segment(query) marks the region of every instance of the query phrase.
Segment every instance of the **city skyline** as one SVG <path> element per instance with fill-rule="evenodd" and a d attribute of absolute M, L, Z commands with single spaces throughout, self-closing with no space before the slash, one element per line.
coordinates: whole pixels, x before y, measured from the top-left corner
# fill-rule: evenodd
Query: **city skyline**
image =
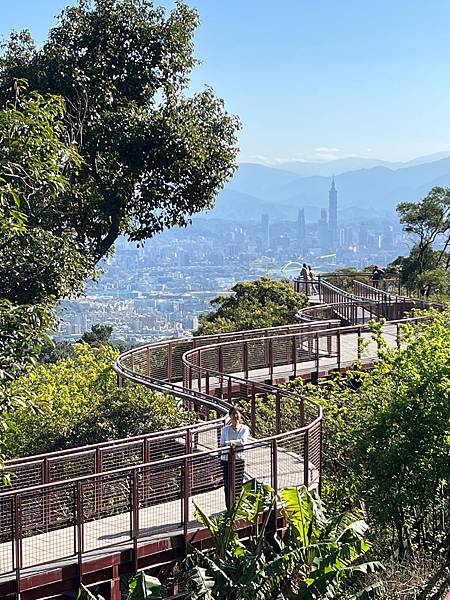
<path fill-rule="evenodd" d="M 450 107 L 446 99 L 450 91 L 450 83 L 441 76 L 449 63 L 450 49 L 447 43 L 447 24 L 450 20 L 450 4 L 443 0 L 433 0 L 425 4 L 417 0 L 395 3 L 385 0 L 372 4 L 349 0 L 342 2 L 329 0 L 314 4 L 303 0 L 285 0 L 281 8 L 266 0 L 214 2 L 207 0 L 187 0 L 187 4 L 199 10 L 200 22 L 195 38 L 195 54 L 202 62 L 192 72 L 190 91 L 200 90 L 207 83 L 224 99 L 227 110 L 240 116 L 243 126 L 240 136 L 240 162 L 274 162 L 296 160 L 327 160 L 351 156 L 362 156 L 388 160 L 404 160 L 450 149 Z M 65 0 L 18 0 L 3 6 L 1 34 L 6 39 L 11 29 L 29 28 L 39 45 L 44 41 L 49 28 L 55 24 L 55 16 L 66 5 L 76 3 Z M 172 9 L 174 0 L 162 0 L 154 3 Z"/>

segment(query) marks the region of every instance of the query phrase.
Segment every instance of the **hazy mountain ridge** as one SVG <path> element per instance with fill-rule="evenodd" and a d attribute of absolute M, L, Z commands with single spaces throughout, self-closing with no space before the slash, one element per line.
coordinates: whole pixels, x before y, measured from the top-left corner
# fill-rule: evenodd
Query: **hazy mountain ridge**
<path fill-rule="evenodd" d="M 214 208 L 206 213 L 201 213 L 203 217 L 232 219 L 237 221 L 259 219 L 262 213 L 268 213 L 272 219 L 295 219 L 299 208 L 308 208 L 306 215 L 307 220 L 317 219 L 320 209 L 328 207 L 328 193 L 330 186 L 330 176 L 317 176 L 301 177 L 285 170 L 248 163 L 243 163 L 234 177 L 219 194 Z M 367 219 L 376 214 L 393 213 L 398 203 L 404 201 L 416 201 L 425 195 L 435 185 L 450 186 L 450 157 L 427 161 L 427 156 L 412 160 L 397 169 L 379 165 L 368 168 L 347 171 L 335 176 L 339 207 L 344 215 L 351 206 L 358 207 L 358 211 L 367 211 Z"/>

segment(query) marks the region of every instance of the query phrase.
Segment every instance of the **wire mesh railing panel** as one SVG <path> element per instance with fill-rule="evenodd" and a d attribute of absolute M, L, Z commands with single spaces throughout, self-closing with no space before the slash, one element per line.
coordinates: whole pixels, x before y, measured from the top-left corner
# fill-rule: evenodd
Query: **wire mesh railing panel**
<path fill-rule="evenodd" d="M 192 439 L 192 451 L 195 452 L 203 452 L 203 451 L 216 449 L 219 445 L 222 425 L 216 425 L 193 432 Z"/>
<path fill-rule="evenodd" d="M 303 485 L 305 479 L 304 470 L 305 456 L 304 433 L 293 435 L 287 435 L 277 440 L 277 476 L 278 488 Z"/>
<path fill-rule="evenodd" d="M 319 409 L 317 405 L 311 403 L 306 401 L 304 405 L 305 425 L 312 423 L 314 420 L 318 418 L 319 414 Z"/>
<path fill-rule="evenodd" d="M 148 455 L 151 462 L 184 455 L 187 449 L 186 444 L 186 431 L 182 431 L 177 434 L 173 434 L 165 436 L 163 435 L 159 438 L 151 438 L 147 440 L 148 448 Z"/>
<path fill-rule="evenodd" d="M 201 351 L 201 364 L 202 368 L 217 371 L 219 370 L 219 350 L 217 346 L 212 348 L 208 348 Z"/>
<path fill-rule="evenodd" d="M 248 355 L 248 366 L 249 370 L 254 370 L 266 367 L 268 363 L 268 359 L 267 342 L 265 339 L 259 339 L 255 340 L 251 340 L 247 341 Z"/>
<path fill-rule="evenodd" d="M 150 348 L 149 351 L 150 354 L 149 359 L 149 376 L 156 379 L 162 380 L 166 380 L 168 377 L 168 348 L 165 346 L 159 346 L 161 347 Z"/>
<path fill-rule="evenodd" d="M 66 456 L 49 457 L 48 461 L 49 477 L 49 481 L 60 481 L 86 475 L 94 474 L 96 471 L 96 464 L 95 451 L 94 450 Z"/>
<path fill-rule="evenodd" d="M 117 446 L 113 446 L 101 449 L 101 471 L 108 471 L 123 467 L 131 466 L 143 463 L 144 461 L 144 440 L 138 440 L 138 441 L 126 444 L 122 444 Z"/>
<path fill-rule="evenodd" d="M 131 539 L 131 512 L 132 500 L 131 496 L 132 482 L 132 473 L 121 472 L 116 474 L 106 474 L 91 480 L 86 480 L 81 483 L 83 532 L 83 551 L 87 552 L 107 546 L 115 545 Z"/>
<path fill-rule="evenodd" d="M 171 532 L 181 528 L 183 521 L 183 506 L 182 502 L 183 496 L 183 460 L 174 460 L 167 464 L 141 467 L 139 481 L 139 537 L 148 537 L 160 534 L 164 532 Z"/>
<path fill-rule="evenodd" d="M 14 551 L 14 502 L 12 496 L 4 498 L 0 498 L 0 575 L 12 571 L 14 567 L 13 555 Z"/>
<path fill-rule="evenodd" d="M 280 338 L 274 338 L 272 345 L 272 359 L 273 365 L 277 365 L 292 364 L 292 337 L 288 335 Z"/>
<path fill-rule="evenodd" d="M 40 484 L 44 483 L 44 460 L 37 460 L 39 461 L 20 464 L 11 464 L 11 466 L 6 465 L 6 472 L 11 471 L 11 485 L 0 485 L 0 493 L 8 491 L 12 489 L 18 489 Z"/>
<path fill-rule="evenodd" d="M 220 512 L 225 509 L 225 504 L 223 486 L 223 477 L 222 462 L 217 453 L 209 455 L 205 455 L 189 459 L 188 470 L 188 474 L 190 487 L 189 508 L 189 522 L 195 518 L 195 505 L 208 515 L 212 515 Z"/>
<path fill-rule="evenodd" d="M 59 487 L 53 488 L 45 488 L 39 491 L 20 493 L 20 525 L 22 540 L 22 567 L 25 568 L 54 561 L 72 556 L 76 553 L 75 536 L 75 519 L 76 511 L 74 487 L 70 486 L 63 488 Z"/>
<path fill-rule="evenodd" d="M 280 429 L 279 433 L 285 433 L 294 429 L 303 427 L 305 423 L 305 418 L 304 403 L 298 395 L 293 393 L 287 393 L 280 396 Z"/>
<path fill-rule="evenodd" d="M 171 369 L 172 381 L 176 381 L 181 380 L 183 376 L 182 365 L 182 355 L 193 347 L 193 343 L 192 340 L 181 343 L 176 344 L 178 345 L 172 347 L 172 354 Z"/>
<path fill-rule="evenodd" d="M 222 346 L 222 369 L 221 369 L 223 373 L 241 373 L 244 369 L 244 355 L 243 344 L 239 342 L 231 344 Z"/>
<path fill-rule="evenodd" d="M 237 466 L 240 459 L 243 463 L 244 471 L 244 481 L 254 479 L 259 482 L 264 484 L 271 485 L 273 480 L 272 475 L 272 453 L 270 443 L 256 442 L 257 443 L 248 444 L 241 453 L 236 452 L 236 464 Z"/>
<path fill-rule="evenodd" d="M 133 371 L 141 375 L 147 376 L 149 372 L 148 353 L 147 349 L 143 349 L 137 351 L 133 353 Z"/>

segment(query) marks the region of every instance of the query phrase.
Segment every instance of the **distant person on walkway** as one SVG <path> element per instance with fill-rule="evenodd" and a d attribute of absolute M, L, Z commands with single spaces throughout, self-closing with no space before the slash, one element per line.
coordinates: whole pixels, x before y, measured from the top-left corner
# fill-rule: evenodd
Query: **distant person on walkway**
<path fill-rule="evenodd" d="M 313 295 L 318 294 L 318 290 L 317 287 L 314 282 L 315 282 L 316 276 L 315 278 L 315 274 L 312 270 L 312 266 L 308 265 L 308 277 L 310 284 L 310 294 Z"/>
<path fill-rule="evenodd" d="M 300 279 L 304 282 L 303 286 L 303 290 L 308 296 L 308 269 L 306 263 L 303 263 L 302 270 L 301 268 L 300 275 Z"/>
<path fill-rule="evenodd" d="M 243 446 L 248 440 L 249 434 L 249 428 L 242 423 L 243 417 L 242 409 L 238 406 L 232 406 L 229 411 L 230 423 L 224 426 L 221 433 L 220 442 L 220 446 L 227 448 L 233 447 L 236 449 L 235 458 L 235 497 L 239 496 L 242 490 L 245 464 Z M 223 473 L 225 500 L 227 511 L 233 504 L 235 498 L 232 498 L 231 473 L 229 455 L 229 451 L 221 453 L 221 461 Z"/>
<path fill-rule="evenodd" d="M 376 265 L 375 265 L 372 271 L 372 281 L 373 287 L 377 288 L 378 289 L 382 275 L 384 274 L 384 271 L 381 269 Z"/>

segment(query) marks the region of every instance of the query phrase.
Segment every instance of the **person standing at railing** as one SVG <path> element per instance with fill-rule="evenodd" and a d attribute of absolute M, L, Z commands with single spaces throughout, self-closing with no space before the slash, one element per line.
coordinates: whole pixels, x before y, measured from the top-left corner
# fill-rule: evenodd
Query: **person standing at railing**
<path fill-rule="evenodd" d="M 224 426 L 221 432 L 220 443 L 220 447 L 235 448 L 235 484 L 234 488 L 236 497 L 239 496 L 242 489 L 243 483 L 245 464 L 243 448 L 249 437 L 249 428 L 242 423 L 243 417 L 243 410 L 238 406 L 232 406 L 229 411 L 230 423 Z M 221 461 L 223 473 L 225 500 L 227 511 L 231 507 L 234 501 L 232 496 L 230 451 L 226 451 L 221 454 Z"/>
<path fill-rule="evenodd" d="M 308 277 L 310 284 L 310 295 L 317 295 L 318 291 L 317 287 L 314 282 L 315 282 L 315 274 L 312 269 L 311 265 L 308 265 Z"/>
<path fill-rule="evenodd" d="M 382 275 L 384 274 L 384 271 L 381 269 L 376 265 L 375 265 L 372 271 L 372 281 L 373 287 L 377 288 L 378 289 Z"/>
<path fill-rule="evenodd" d="M 306 263 L 303 263 L 302 269 L 301 269 L 299 277 L 302 282 L 304 282 L 303 285 L 303 291 L 307 296 L 308 294 L 308 269 Z"/>

